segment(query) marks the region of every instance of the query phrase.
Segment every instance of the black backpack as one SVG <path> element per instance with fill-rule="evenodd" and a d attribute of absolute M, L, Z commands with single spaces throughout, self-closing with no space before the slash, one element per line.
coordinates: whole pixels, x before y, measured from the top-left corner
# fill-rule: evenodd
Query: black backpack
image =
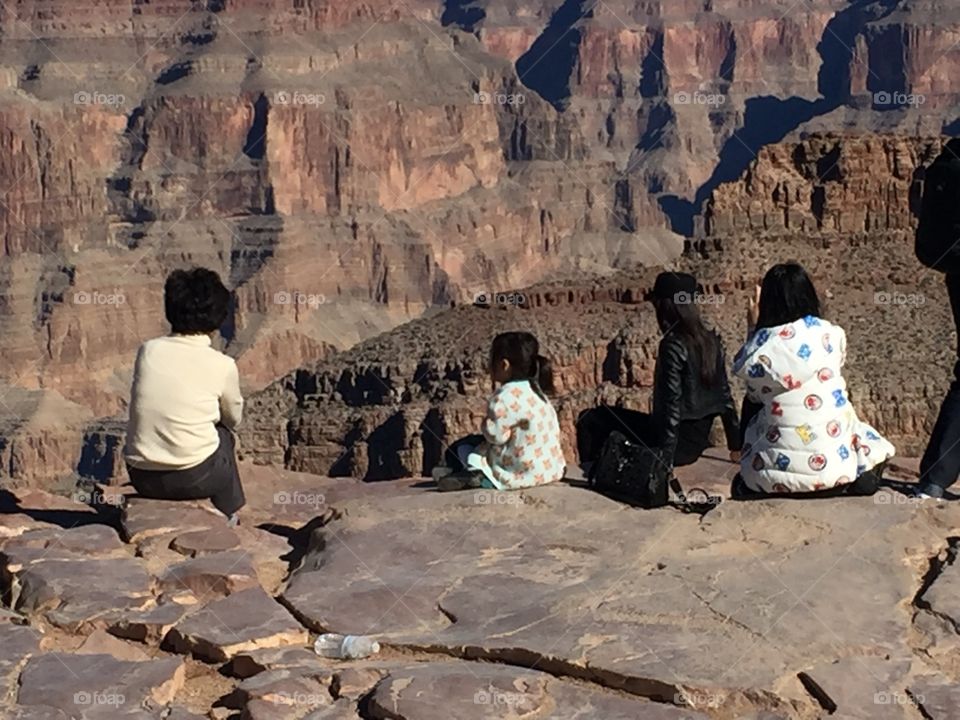
<path fill-rule="evenodd" d="M 950 141 L 931 166 L 926 170 L 919 225 L 916 236 L 915 251 L 918 260 L 925 266 L 947 274 L 960 274 L 960 138 Z"/>

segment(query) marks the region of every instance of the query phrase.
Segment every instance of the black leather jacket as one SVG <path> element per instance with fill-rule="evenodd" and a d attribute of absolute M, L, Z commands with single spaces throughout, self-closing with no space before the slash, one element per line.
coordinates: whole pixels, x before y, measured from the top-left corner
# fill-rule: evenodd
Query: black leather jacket
<path fill-rule="evenodd" d="M 738 417 L 727 378 L 723 348 L 718 337 L 716 361 L 720 369 L 720 380 L 713 389 L 704 385 L 700 376 L 700 365 L 696 356 L 690 353 L 684 339 L 676 333 L 666 333 L 660 343 L 656 365 L 653 404 L 653 417 L 660 436 L 660 447 L 672 454 L 676 449 L 681 423 L 721 416 L 729 450 L 739 450 L 741 446 Z"/>

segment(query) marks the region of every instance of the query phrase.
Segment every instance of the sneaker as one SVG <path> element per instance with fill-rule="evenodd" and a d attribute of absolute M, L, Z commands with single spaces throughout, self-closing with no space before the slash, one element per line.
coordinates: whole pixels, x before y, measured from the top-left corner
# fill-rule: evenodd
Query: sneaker
<path fill-rule="evenodd" d="M 483 487 L 485 477 L 482 471 L 476 470 L 468 470 L 449 474 L 442 477 L 437 480 L 438 491 L 445 492 L 473 489 L 479 489 Z"/>

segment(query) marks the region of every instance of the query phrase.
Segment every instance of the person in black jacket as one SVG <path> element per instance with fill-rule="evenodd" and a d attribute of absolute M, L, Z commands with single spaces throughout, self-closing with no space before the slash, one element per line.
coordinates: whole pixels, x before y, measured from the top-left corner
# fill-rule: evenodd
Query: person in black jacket
<path fill-rule="evenodd" d="M 954 380 L 943 402 L 928 445 L 921 462 L 919 497 L 943 499 L 945 489 L 954 484 L 960 474 L 960 137 L 950 141 L 926 172 L 920 219 L 916 237 L 916 255 L 923 264 L 945 274 L 945 281 L 958 334 L 958 360 L 954 368 Z"/>
<path fill-rule="evenodd" d="M 663 338 L 660 343 L 655 371 L 652 415 L 619 407 L 602 406 L 585 411 L 578 420 L 578 448 L 581 463 L 596 462 L 605 439 L 615 430 L 624 434 L 627 438 L 651 447 L 659 447 L 678 466 L 693 464 L 710 445 L 709 436 L 715 417 L 721 417 L 732 461 L 738 461 L 741 444 L 738 417 L 727 379 L 723 347 L 718 335 L 704 326 L 696 302 L 698 288 L 696 279 L 687 273 L 660 273 L 655 282 L 652 299 Z"/>

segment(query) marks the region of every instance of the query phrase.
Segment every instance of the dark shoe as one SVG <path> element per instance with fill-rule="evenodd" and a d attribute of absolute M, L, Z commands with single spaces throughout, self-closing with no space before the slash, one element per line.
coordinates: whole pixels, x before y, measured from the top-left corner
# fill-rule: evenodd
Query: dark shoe
<path fill-rule="evenodd" d="M 937 485 L 933 484 L 924 484 L 917 487 L 914 491 L 915 498 L 925 499 L 944 500 L 944 489 Z"/>
<path fill-rule="evenodd" d="M 485 477 L 482 471 L 476 470 L 467 470 L 465 471 L 455 472 L 440 478 L 437 482 L 437 487 L 440 492 L 446 492 L 473 489 L 478 489 L 483 487 Z"/>
<path fill-rule="evenodd" d="M 731 485 L 730 496 L 732 500 L 741 500 L 754 499 L 763 495 L 748 487 L 739 472 L 733 479 Z"/>

